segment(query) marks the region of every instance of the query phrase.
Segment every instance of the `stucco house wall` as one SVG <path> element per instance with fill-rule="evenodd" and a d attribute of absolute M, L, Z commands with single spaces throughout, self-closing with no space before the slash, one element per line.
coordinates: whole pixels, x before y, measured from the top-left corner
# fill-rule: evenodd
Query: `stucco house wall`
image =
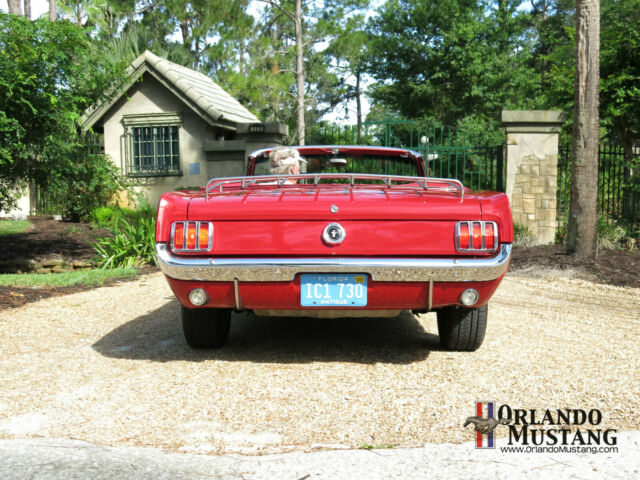
<path fill-rule="evenodd" d="M 129 81 L 126 87 L 101 104 L 85 112 L 83 127 L 104 134 L 104 152 L 132 182 L 135 191 L 145 198 L 151 206 L 157 206 L 162 193 L 186 187 L 201 187 L 212 177 L 243 175 L 247 154 L 256 148 L 281 144 L 288 132 L 286 126 L 280 123 L 264 124 L 253 114 L 206 75 L 162 58 L 146 50 L 132 64 L 129 70 Z M 175 156 L 174 128 L 178 131 L 177 140 L 178 159 Z"/>
<path fill-rule="evenodd" d="M 170 113 L 175 113 L 181 117 L 181 123 L 178 133 L 179 142 L 180 176 L 136 178 L 134 189 L 143 194 L 151 205 L 157 205 L 163 192 L 174 190 L 179 187 L 204 185 L 208 179 L 208 169 L 204 149 L 205 138 L 217 136 L 215 130 L 191 110 L 185 107 L 184 103 L 152 76 L 146 75 L 137 83 L 110 109 L 104 118 L 104 144 L 105 152 L 124 172 L 129 140 L 125 135 L 124 119 L 133 115 L 143 115 L 152 122 L 154 115 Z"/>

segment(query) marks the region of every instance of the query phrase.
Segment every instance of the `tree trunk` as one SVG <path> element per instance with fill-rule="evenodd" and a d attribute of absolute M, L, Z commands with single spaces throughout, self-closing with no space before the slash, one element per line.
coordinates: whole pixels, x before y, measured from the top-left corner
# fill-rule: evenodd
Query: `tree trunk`
<path fill-rule="evenodd" d="M 57 18 L 57 7 L 56 0 L 49 0 L 49 20 L 54 22 Z"/>
<path fill-rule="evenodd" d="M 8 0 L 8 6 L 9 12 L 10 14 L 19 15 L 23 15 L 22 7 L 21 2 L 20 0 Z"/>
<path fill-rule="evenodd" d="M 195 38 L 194 64 L 194 68 L 197 70 L 199 63 L 201 55 L 201 48 L 200 37 L 195 35 L 194 40 Z"/>
<path fill-rule="evenodd" d="M 296 70 L 297 92 L 297 127 L 298 141 L 299 145 L 305 145 L 305 115 L 304 74 L 304 63 L 303 50 L 302 27 L 302 0 L 296 0 L 296 4 L 294 17 L 296 41 Z"/>
<path fill-rule="evenodd" d="M 361 93 L 361 88 L 360 84 L 361 80 L 361 75 L 360 71 L 356 71 L 356 82 L 355 91 L 356 103 L 357 125 L 358 132 L 357 135 L 358 143 L 362 142 L 361 141 L 362 131 L 362 116 Z"/>
<path fill-rule="evenodd" d="M 31 0 L 24 0 L 24 16 L 29 20 L 31 20 Z"/>
<path fill-rule="evenodd" d="M 599 0 L 577 0 L 576 19 L 576 33 L 577 55 L 574 102 L 573 151 L 570 211 L 568 225 L 567 253 L 583 258 L 595 258 L 597 254 L 597 227 L 598 223 L 597 208 L 598 189 L 599 99 L 599 41 L 600 19 Z"/>
<path fill-rule="evenodd" d="M 180 27 L 183 39 L 183 44 L 189 51 L 191 48 L 190 27 L 188 18 L 187 20 L 186 18 L 182 23 L 181 21 Z"/>

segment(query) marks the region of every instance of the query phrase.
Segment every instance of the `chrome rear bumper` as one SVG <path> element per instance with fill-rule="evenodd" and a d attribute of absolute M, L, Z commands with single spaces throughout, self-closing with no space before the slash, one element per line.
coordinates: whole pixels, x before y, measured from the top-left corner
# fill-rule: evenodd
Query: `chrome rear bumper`
<path fill-rule="evenodd" d="M 499 278 L 507 270 L 512 248 L 511 244 L 503 244 L 496 256 L 489 258 L 424 259 L 420 258 L 354 258 L 350 257 L 336 258 L 317 257 L 297 258 L 189 258 L 172 256 L 165 243 L 156 243 L 156 252 L 158 264 L 166 276 L 176 279 L 196 281 L 260 282 L 277 281 L 292 281 L 297 273 L 368 273 L 374 281 L 401 282 L 446 282 L 489 281 Z"/>

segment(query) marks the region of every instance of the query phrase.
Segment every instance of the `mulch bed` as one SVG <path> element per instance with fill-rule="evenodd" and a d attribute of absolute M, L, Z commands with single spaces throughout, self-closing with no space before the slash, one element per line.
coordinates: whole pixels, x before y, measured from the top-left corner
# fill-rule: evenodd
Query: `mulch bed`
<path fill-rule="evenodd" d="M 640 288 L 640 251 L 601 251 L 596 261 L 587 261 L 565 254 L 565 247 L 554 245 L 527 248 L 514 247 L 510 270 L 514 271 L 534 268 L 560 270 L 573 270 L 576 276 L 600 283 L 627 287 Z M 33 224 L 33 228 L 23 233 L 3 237 L 0 259 L 15 257 L 34 258 L 56 254 L 66 258 L 89 261 L 96 255 L 91 243 L 97 239 L 109 235 L 108 230 L 92 228 L 89 224 L 57 221 L 49 217 L 29 217 L 29 221 Z M 45 298 L 73 293 L 90 289 L 95 287 L 81 285 L 66 287 L 41 287 L 37 288 L 0 286 L 0 309 L 13 308 Z M 133 280 L 131 279 L 107 279 L 105 285 Z M 159 270 L 155 267 L 147 267 L 140 270 L 140 275 Z"/>
<path fill-rule="evenodd" d="M 528 248 L 522 248 L 514 247 L 509 271 L 537 268 L 560 270 L 573 270 L 578 278 L 583 278 L 597 283 L 636 288 L 640 288 L 640 250 L 629 251 L 619 250 L 604 250 L 600 251 L 596 260 L 585 260 L 566 254 L 566 247 L 558 245 L 545 245 Z"/>
<path fill-rule="evenodd" d="M 39 217 L 33 216 L 27 218 L 34 226 L 25 232 L 2 237 L 2 248 L 0 252 L 0 259 L 16 257 L 32 258 L 56 255 L 77 260 L 90 260 L 97 255 L 91 244 L 101 237 L 109 236 L 109 231 L 101 228 L 93 228 L 87 223 L 77 222 L 57 221 L 50 217 Z"/>
<path fill-rule="evenodd" d="M 32 216 L 27 219 L 34 225 L 23 233 L 9 235 L 2 237 L 2 247 L 0 251 L 0 259 L 18 257 L 33 259 L 58 255 L 66 259 L 89 261 L 95 257 L 96 253 L 91 244 L 99 238 L 111 235 L 107 229 L 94 228 L 87 223 L 77 222 L 58 221 L 50 217 L 42 217 Z M 0 286 L 0 309 L 20 307 L 25 304 L 49 297 L 69 294 L 90 289 L 95 287 L 83 285 L 64 287 L 24 287 Z M 105 285 L 131 281 L 136 277 L 127 279 L 106 279 Z M 139 275 L 157 271 L 156 267 L 146 267 L 139 270 Z"/>

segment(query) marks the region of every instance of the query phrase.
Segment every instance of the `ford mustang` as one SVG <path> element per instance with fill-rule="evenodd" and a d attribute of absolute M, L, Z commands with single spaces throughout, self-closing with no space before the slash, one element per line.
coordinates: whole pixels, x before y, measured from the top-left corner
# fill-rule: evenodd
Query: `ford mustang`
<path fill-rule="evenodd" d="M 248 310 L 262 316 L 365 317 L 393 317 L 408 309 L 415 313 L 436 311 L 441 345 L 448 350 L 475 351 L 484 339 L 489 301 L 507 271 L 514 231 L 507 195 L 496 192 L 470 192 L 459 180 L 428 177 L 423 155 L 407 149 L 357 146 L 294 146 L 302 159 L 301 170 L 284 174 L 270 174 L 269 148 L 253 152 L 247 159 L 245 177 L 214 178 L 199 190 L 164 193 L 159 204 L 156 229 L 156 255 L 161 269 L 181 305 L 181 319 L 186 341 L 191 348 L 219 348 L 228 340 L 232 311 Z"/>

